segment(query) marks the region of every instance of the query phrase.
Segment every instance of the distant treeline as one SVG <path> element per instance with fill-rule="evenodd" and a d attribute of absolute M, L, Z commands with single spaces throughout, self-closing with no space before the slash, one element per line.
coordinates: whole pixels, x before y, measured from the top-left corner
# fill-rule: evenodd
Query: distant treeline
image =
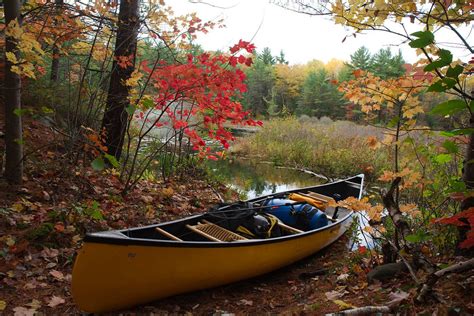
<path fill-rule="evenodd" d="M 382 48 L 373 56 L 364 45 L 352 54 L 349 62 L 333 59 L 326 64 L 318 60 L 313 60 L 303 65 L 289 65 L 283 52 L 275 56 L 268 47 L 259 52 L 254 52 L 254 64 L 245 70 L 247 77 L 246 81 L 248 90 L 245 95 L 244 106 L 257 117 L 285 116 L 290 114 L 299 116 L 304 115 L 319 117 L 327 116 L 333 119 L 344 119 L 357 120 L 361 118 L 360 112 L 343 97 L 342 93 L 338 91 L 338 83 L 353 79 L 353 71 L 357 69 L 369 71 L 382 79 L 395 78 L 405 75 L 407 66 L 400 51 L 394 54 L 390 48 Z M 427 107 L 430 107 L 430 99 L 426 98 Z M 425 119 L 430 126 L 429 118 Z"/>

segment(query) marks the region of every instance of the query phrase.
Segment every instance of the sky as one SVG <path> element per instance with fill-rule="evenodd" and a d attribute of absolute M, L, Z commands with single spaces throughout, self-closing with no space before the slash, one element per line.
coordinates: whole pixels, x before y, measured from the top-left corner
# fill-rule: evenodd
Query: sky
<path fill-rule="evenodd" d="M 255 43 L 259 52 L 265 47 L 269 47 L 274 55 L 278 55 L 281 49 L 285 53 L 286 59 L 292 64 L 303 64 L 314 59 L 320 60 L 326 63 L 333 58 L 349 61 L 351 56 L 360 46 L 366 46 L 373 55 L 381 48 L 391 47 L 393 53 L 401 49 L 404 58 L 407 62 L 414 63 L 417 59 L 415 51 L 406 44 L 400 45 L 401 39 L 385 32 L 368 32 L 364 34 L 358 34 L 356 38 L 350 36 L 343 42 L 344 37 L 352 34 L 351 30 L 335 24 L 325 17 L 310 16 L 289 11 L 272 4 L 267 0 L 169 0 L 165 3 L 172 7 L 176 14 L 195 12 L 203 21 L 224 19 L 225 28 L 213 30 L 207 34 L 199 36 L 197 42 L 208 50 L 226 50 L 241 39 Z M 413 28 L 413 32 L 419 30 Z M 205 3 L 194 3 L 201 1 Z"/>

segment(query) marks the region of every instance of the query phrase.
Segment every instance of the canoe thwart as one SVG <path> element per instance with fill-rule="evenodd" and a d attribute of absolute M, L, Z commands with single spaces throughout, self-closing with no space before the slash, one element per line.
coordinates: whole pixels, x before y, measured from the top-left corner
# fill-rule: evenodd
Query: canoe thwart
<path fill-rule="evenodd" d="M 172 240 L 179 241 L 183 241 L 183 240 L 168 232 L 164 230 L 159 227 L 155 227 L 155 230 L 161 234 L 167 237 Z"/>
<path fill-rule="evenodd" d="M 336 202 L 333 197 L 332 197 L 318 193 L 310 191 L 305 194 L 313 198 L 329 204 L 333 203 L 337 203 Z M 301 194 L 300 192 L 299 194 Z M 304 193 L 303 195 L 305 195 Z"/>
<path fill-rule="evenodd" d="M 267 214 L 267 216 L 270 216 L 276 218 L 278 221 L 278 226 L 283 229 L 295 234 L 303 233 L 304 231 L 298 229 L 291 226 L 285 224 L 275 216 L 271 214 Z"/>
<path fill-rule="evenodd" d="M 248 239 L 235 233 L 222 227 L 210 222 L 206 220 L 203 220 L 203 223 L 198 222 L 196 225 L 186 225 L 187 228 L 208 239 L 213 241 L 220 242 L 228 242 L 242 240 L 246 240 Z"/>

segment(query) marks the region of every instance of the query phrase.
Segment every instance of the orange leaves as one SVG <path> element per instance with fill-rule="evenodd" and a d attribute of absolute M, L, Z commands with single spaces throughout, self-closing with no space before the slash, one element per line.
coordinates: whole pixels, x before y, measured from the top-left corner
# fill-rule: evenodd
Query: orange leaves
<path fill-rule="evenodd" d="M 421 215 L 421 212 L 416 204 L 411 203 L 409 204 L 404 204 L 400 205 L 400 211 L 413 218 L 418 217 Z"/>
<path fill-rule="evenodd" d="M 401 187 L 400 185 L 400 189 L 404 189 L 408 188 L 413 187 L 418 184 L 419 184 L 422 179 L 422 175 L 418 171 L 412 170 L 408 168 L 404 168 L 402 171 L 398 172 L 397 173 L 385 170 L 382 175 L 377 179 L 380 181 L 385 182 L 389 182 L 393 181 L 396 177 L 401 177 L 403 181 Z"/>
<path fill-rule="evenodd" d="M 349 197 L 344 200 L 339 202 L 338 205 L 350 209 L 354 211 L 365 211 L 372 207 L 370 203 L 368 202 L 368 198 L 364 197 L 360 200 L 354 197 Z"/>
<path fill-rule="evenodd" d="M 384 112 L 390 115 L 397 115 L 399 111 L 394 111 L 401 108 L 401 116 L 399 119 L 403 127 L 407 129 L 413 127 L 415 123 L 415 119 L 417 115 L 423 113 L 423 109 L 418 99 L 418 93 L 424 89 L 427 80 L 423 78 L 418 79 L 408 76 L 384 80 L 370 73 L 358 69 L 353 72 L 355 79 L 347 82 L 343 82 L 339 87 L 339 91 L 343 92 L 346 98 L 355 104 L 360 106 L 360 110 L 370 118 L 374 117 L 376 112 Z"/>
<path fill-rule="evenodd" d="M 377 137 L 373 136 L 369 136 L 367 139 L 367 144 L 369 148 L 374 150 L 380 148 L 381 146 L 380 142 L 378 142 Z"/>
<path fill-rule="evenodd" d="M 133 65 L 134 56 L 133 54 L 129 56 L 117 56 L 116 58 L 118 66 L 125 69 L 125 68 L 132 67 Z"/>

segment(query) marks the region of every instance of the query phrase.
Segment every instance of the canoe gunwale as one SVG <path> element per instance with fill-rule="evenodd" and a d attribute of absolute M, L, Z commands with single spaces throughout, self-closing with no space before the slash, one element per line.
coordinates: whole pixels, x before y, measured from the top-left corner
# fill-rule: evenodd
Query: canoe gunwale
<path fill-rule="evenodd" d="M 306 237 L 327 230 L 333 229 L 351 219 L 354 212 L 350 211 L 344 218 L 326 226 L 313 230 L 307 231 L 302 233 L 272 238 L 262 239 L 251 239 L 239 241 L 227 242 L 199 241 L 180 241 L 155 239 L 131 238 L 125 235 L 121 238 L 105 235 L 110 232 L 89 234 L 84 238 L 84 242 L 91 243 L 96 243 L 122 245 L 129 246 L 136 245 L 134 246 L 175 247 L 202 248 L 212 248 L 248 246 L 273 243 L 286 241 Z M 186 220 L 196 217 L 202 216 L 202 214 L 195 216 L 186 218 Z M 155 225 L 147 226 L 147 228 L 158 227 L 159 225 Z M 119 231 L 111 231 L 115 233 Z"/>
<path fill-rule="evenodd" d="M 262 239 L 252 239 L 240 241 L 226 242 L 221 243 L 212 241 L 180 241 L 161 239 L 154 239 L 130 237 L 125 234 L 127 231 L 131 231 L 165 226 L 196 219 L 203 217 L 206 213 L 199 214 L 167 222 L 123 230 L 117 230 L 91 233 L 85 234 L 84 243 L 97 243 L 130 246 L 173 247 L 204 248 L 240 247 L 282 242 L 305 237 L 327 230 L 334 229 L 351 219 L 354 212 L 349 210 L 348 214 L 344 217 L 326 226 L 316 229 L 303 232 L 299 234 L 295 234 L 272 238 Z M 254 198 L 247 201 L 248 202 L 258 201 L 264 198 L 271 197 L 283 193 L 289 193 L 309 191 L 318 188 L 336 185 L 344 182 L 360 186 L 358 199 L 361 199 L 364 182 L 364 175 L 360 174 L 350 178 L 320 185 L 301 188 Z M 350 181 L 357 178 L 360 179 L 360 184 Z"/>

